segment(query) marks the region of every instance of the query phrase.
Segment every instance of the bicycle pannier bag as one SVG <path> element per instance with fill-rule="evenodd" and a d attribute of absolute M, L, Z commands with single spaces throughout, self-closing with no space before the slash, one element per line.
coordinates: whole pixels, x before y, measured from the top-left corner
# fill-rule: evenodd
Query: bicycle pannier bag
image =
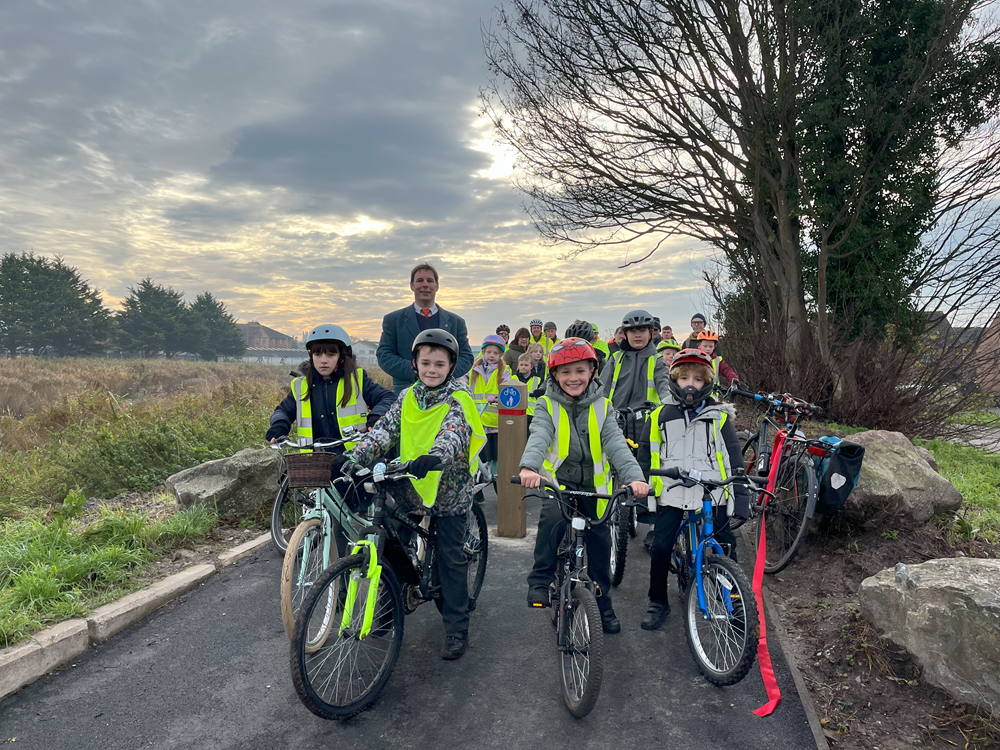
<path fill-rule="evenodd" d="M 818 469 L 819 479 L 819 489 L 817 511 L 825 515 L 835 514 L 841 510 L 858 481 L 865 451 L 863 445 L 847 442 L 835 437 L 821 437 L 820 441 L 826 444 L 827 454 L 819 463 Z"/>

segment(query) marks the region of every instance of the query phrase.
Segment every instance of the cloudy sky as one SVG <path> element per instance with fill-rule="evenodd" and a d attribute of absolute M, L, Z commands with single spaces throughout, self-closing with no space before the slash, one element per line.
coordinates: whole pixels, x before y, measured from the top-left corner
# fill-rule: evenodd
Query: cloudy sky
<path fill-rule="evenodd" d="M 488 121 L 478 116 L 478 92 L 487 79 L 480 30 L 500 0 L 293 0 L 155 0 L 20 1 L 0 5 L 0 251 L 60 255 L 100 289 L 112 309 L 143 275 L 185 292 L 189 300 L 206 288 L 225 301 L 233 315 L 295 334 L 318 322 L 341 322 L 355 337 L 378 337 L 383 314 L 412 300 L 407 271 L 422 259 L 435 263 L 443 277 L 438 303 L 465 316 L 473 339 L 480 339 L 502 321 L 514 327 L 537 315 L 562 327 L 581 316 L 609 329 L 631 307 L 644 306 L 680 330 L 706 302 L 699 272 L 709 258 L 691 241 L 678 240 L 641 265 L 619 270 L 619 266 L 646 253 L 646 246 L 593 251 L 575 260 L 559 260 L 560 250 L 541 245 L 511 184 L 513 160 L 494 144 Z"/>

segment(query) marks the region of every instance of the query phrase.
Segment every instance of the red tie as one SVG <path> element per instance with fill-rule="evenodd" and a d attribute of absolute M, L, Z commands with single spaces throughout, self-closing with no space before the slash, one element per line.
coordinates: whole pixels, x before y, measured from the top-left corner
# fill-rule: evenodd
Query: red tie
<path fill-rule="evenodd" d="M 424 317 L 430 317 L 431 313 L 430 309 L 426 308 L 421 308 L 421 312 Z"/>

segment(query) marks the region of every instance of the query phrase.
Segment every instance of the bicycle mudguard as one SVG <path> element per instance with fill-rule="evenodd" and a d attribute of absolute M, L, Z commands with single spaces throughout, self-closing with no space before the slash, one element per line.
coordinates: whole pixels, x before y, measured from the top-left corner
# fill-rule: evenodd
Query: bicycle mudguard
<path fill-rule="evenodd" d="M 375 543 L 369 540 L 363 540 L 356 543 L 351 554 L 360 554 L 363 549 L 369 549 L 370 553 L 367 570 L 365 577 L 368 581 L 368 595 L 366 600 L 362 626 L 358 636 L 359 640 L 364 639 L 370 633 L 373 620 L 374 610 L 382 568 L 377 561 L 377 553 Z M 353 616 L 353 611 L 360 582 L 360 571 L 354 570 L 352 574 L 346 595 L 346 599 L 339 634 L 342 635 L 344 630 L 350 626 Z"/>

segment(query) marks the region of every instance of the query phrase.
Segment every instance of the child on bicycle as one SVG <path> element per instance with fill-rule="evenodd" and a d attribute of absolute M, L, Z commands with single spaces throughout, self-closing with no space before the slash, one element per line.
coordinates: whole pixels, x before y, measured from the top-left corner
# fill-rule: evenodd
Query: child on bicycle
<path fill-rule="evenodd" d="M 486 431 L 487 445 L 481 460 L 491 463 L 497 461 L 498 419 L 498 409 L 497 402 L 501 385 L 511 377 L 510 368 L 501 360 L 506 347 L 502 339 L 496 335 L 489 335 L 483 340 L 480 355 L 474 362 L 471 370 L 465 378 L 473 399 L 481 413 L 481 419 Z"/>
<path fill-rule="evenodd" d="M 706 329 L 698 333 L 698 349 L 706 354 L 711 360 L 715 376 L 715 381 L 723 385 L 730 385 L 735 388 L 739 388 L 739 379 L 735 370 L 723 360 L 721 356 L 716 355 L 719 338 L 718 334 L 714 331 Z"/>
<path fill-rule="evenodd" d="M 441 609 L 446 638 L 441 654 L 444 659 L 458 659 L 467 649 L 469 620 L 468 561 L 463 551 L 468 514 L 473 502 L 473 475 L 478 465 L 476 457 L 485 441 L 482 424 L 471 396 L 464 384 L 452 376 L 460 353 L 458 342 L 449 332 L 439 329 L 428 329 L 419 333 L 412 346 L 412 363 L 419 380 L 403 391 L 386 414 L 352 451 L 339 459 L 335 469 L 346 475 L 352 474 L 358 465 L 367 465 L 399 443 L 401 460 L 411 461 L 410 472 L 417 478 L 402 486 L 400 501 L 415 511 L 435 517 L 439 573 L 443 605 Z M 443 461 L 449 463 L 440 473 L 430 470 Z"/>
<path fill-rule="evenodd" d="M 288 434 L 293 422 L 297 423 L 298 445 L 304 450 L 310 449 L 314 440 L 341 440 L 343 428 L 351 427 L 360 431 L 369 430 L 389 409 L 395 400 L 393 393 L 372 380 L 354 361 L 350 337 L 342 327 L 330 323 L 316 326 L 308 335 L 305 343 L 310 358 L 298 365 L 302 376 L 291 380 L 291 391 L 272 413 L 265 440 L 272 444 L 280 437 Z M 331 449 L 341 454 L 345 448 Z M 349 442 L 346 448 L 354 447 Z"/>
<path fill-rule="evenodd" d="M 549 377 L 546 394 L 539 399 L 526 446 L 520 461 L 522 486 L 531 489 L 539 488 L 543 476 L 569 490 L 612 494 L 609 461 L 623 483 L 630 486 L 636 497 L 645 498 L 649 490 L 636 461 L 625 441 L 607 399 L 601 396 L 596 364 L 598 359 L 591 345 L 582 339 L 568 338 L 555 345 L 549 355 Z M 528 578 L 528 606 L 550 607 L 550 585 L 555 579 L 558 546 L 567 525 L 556 500 L 549 497 L 543 501 L 534 553 L 534 566 Z M 619 633 L 621 627 L 611 600 L 610 552 L 611 546 L 610 531 L 605 523 L 587 532 L 588 572 L 598 587 L 598 600 L 604 633 Z M 580 508 L 592 518 L 600 518 L 608 501 L 581 501 Z"/>
<path fill-rule="evenodd" d="M 710 397 L 714 384 L 714 372 L 711 361 L 705 353 L 695 349 L 684 349 L 676 355 L 670 373 L 670 389 L 676 403 L 665 404 L 653 412 L 643 431 L 639 444 L 639 464 L 648 477 L 650 468 L 661 469 L 675 467 L 699 470 L 707 477 L 715 479 L 730 478 L 735 470 L 744 468 L 742 454 L 728 405 L 720 404 Z M 667 587 L 671 553 L 685 510 L 696 510 L 702 507 L 703 491 L 700 486 L 687 487 L 655 476 L 651 479 L 656 514 L 650 566 L 649 608 L 641 624 L 642 629 L 655 630 L 661 626 L 670 612 Z M 715 538 L 724 548 L 729 544 L 730 556 L 735 559 L 735 537 L 727 522 L 730 516 L 749 518 L 749 496 L 745 486 L 738 484 L 716 491 L 714 501 Z"/>

